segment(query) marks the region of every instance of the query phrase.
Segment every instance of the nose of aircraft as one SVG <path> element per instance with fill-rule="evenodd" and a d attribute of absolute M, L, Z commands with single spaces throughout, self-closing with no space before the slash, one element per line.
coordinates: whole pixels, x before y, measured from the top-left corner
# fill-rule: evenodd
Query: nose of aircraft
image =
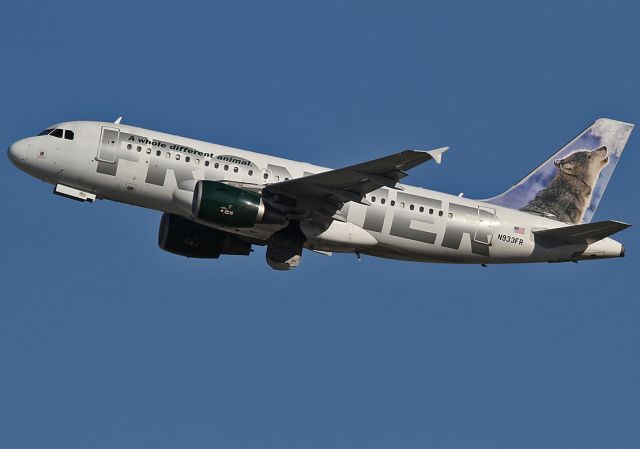
<path fill-rule="evenodd" d="M 19 141 L 14 143 L 9 147 L 8 152 L 8 156 L 11 162 L 18 167 L 23 164 L 26 158 L 27 154 L 27 150 L 25 145 Z"/>

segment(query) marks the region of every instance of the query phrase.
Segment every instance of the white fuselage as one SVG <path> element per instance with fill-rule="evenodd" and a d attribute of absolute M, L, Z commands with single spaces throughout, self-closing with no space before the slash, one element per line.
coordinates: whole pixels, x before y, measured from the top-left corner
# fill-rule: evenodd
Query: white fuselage
<path fill-rule="evenodd" d="M 258 191 L 265 185 L 327 171 L 327 168 L 121 124 L 79 121 L 52 126 L 73 132 L 73 140 L 46 135 L 27 138 L 17 142 L 10 147 L 10 158 L 22 170 L 53 185 L 62 185 L 102 198 L 190 217 L 194 183 L 198 180 L 215 180 Z M 365 196 L 371 206 L 352 202 L 346 203 L 340 212 L 346 222 L 335 221 L 328 230 L 316 230 L 310 225 L 300 224 L 307 238 L 305 247 L 319 251 L 356 252 L 383 257 L 408 260 L 459 263 L 494 263 L 560 261 L 621 256 L 622 245 L 608 237 L 592 244 L 558 244 L 536 241 L 532 231 L 565 226 L 561 222 L 483 202 L 410 186 L 404 185 L 402 190 L 383 187 Z M 265 244 L 278 228 L 271 225 L 258 225 L 252 228 L 221 229 Z"/>

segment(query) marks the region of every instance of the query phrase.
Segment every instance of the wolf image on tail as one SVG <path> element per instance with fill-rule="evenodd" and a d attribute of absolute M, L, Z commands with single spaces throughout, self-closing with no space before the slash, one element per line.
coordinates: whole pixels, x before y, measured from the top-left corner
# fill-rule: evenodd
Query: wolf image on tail
<path fill-rule="evenodd" d="M 582 222 L 583 217 L 590 203 L 594 186 L 602 170 L 608 162 L 607 147 L 603 146 L 595 150 L 578 150 L 561 159 L 555 160 L 554 164 L 557 169 L 556 175 L 547 187 L 539 191 L 534 198 L 521 210 L 557 219 L 566 223 L 578 224 Z"/>
<path fill-rule="evenodd" d="M 575 225 L 590 222 L 620 157 L 633 128 L 632 124 L 604 118 L 600 118 L 520 181 L 503 193 L 485 201 L 490 203 L 539 215 L 566 223 Z"/>

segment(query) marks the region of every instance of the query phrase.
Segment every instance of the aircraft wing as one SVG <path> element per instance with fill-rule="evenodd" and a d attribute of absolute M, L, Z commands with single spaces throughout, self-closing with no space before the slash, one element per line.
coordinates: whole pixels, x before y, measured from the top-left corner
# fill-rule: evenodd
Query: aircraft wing
<path fill-rule="evenodd" d="M 264 198 L 275 207 L 292 215 L 308 214 L 315 211 L 331 217 L 341 208 L 344 203 L 351 201 L 367 205 L 371 204 L 363 197 L 368 193 L 383 187 L 403 189 L 397 185 L 398 181 L 408 175 L 405 171 L 432 159 L 440 164 L 442 155 L 449 147 L 444 147 L 428 151 L 408 150 L 373 160 L 338 169 L 268 185 L 263 190 Z"/>
<path fill-rule="evenodd" d="M 595 222 L 536 231 L 534 231 L 534 235 L 566 243 L 585 243 L 590 244 L 614 234 L 631 226 L 630 224 L 612 220 Z"/>

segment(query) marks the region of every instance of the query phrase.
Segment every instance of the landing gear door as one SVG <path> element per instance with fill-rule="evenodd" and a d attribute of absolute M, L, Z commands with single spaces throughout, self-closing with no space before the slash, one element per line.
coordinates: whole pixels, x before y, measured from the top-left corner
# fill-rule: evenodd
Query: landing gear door
<path fill-rule="evenodd" d="M 481 206 L 478 206 L 478 219 L 474 239 L 475 242 L 490 246 L 492 242 L 493 234 L 496 224 L 496 216 L 495 209 Z"/>
<path fill-rule="evenodd" d="M 100 161 L 113 163 L 116 158 L 117 149 L 119 145 L 119 129 L 111 127 L 103 126 L 101 134 L 100 143 L 98 151 L 97 158 Z"/>

